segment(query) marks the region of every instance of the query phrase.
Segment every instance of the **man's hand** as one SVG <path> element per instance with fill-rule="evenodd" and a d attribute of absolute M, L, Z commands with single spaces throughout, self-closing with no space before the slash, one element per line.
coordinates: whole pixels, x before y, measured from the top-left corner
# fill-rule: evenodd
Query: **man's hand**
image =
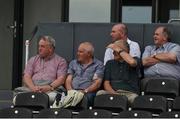
<path fill-rule="evenodd" d="M 40 88 L 39 92 L 44 92 L 45 93 L 49 91 L 51 91 L 51 87 L 49 85 L 45 85 L 43 86 L 39 86 L 39 90 Z"/>
<path fill-rule="evenodd" d="M 30 90 L 33 92 L 39 92 L 40 90 L 39 86 L 32 86 L 34 87 L 30 87 Z"/>
<path fill-rule="evenodd" d="M 112 43 L 108 45 L 107 48 L 110 48 L 115 51 L 118 52 L 122 50 L 118 45 Z"/>

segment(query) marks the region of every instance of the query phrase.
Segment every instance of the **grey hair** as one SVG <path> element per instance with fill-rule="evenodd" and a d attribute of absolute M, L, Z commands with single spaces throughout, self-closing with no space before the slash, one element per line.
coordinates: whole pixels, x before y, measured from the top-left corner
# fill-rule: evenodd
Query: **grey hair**
<path fill-rule="evenodd" d="M 94 47 L 92 43 L 88 42 L 83 42 L 82 41 L 81 46 L 82 44 L 87 46 L 85 50 L 93 55 L 91 56 L 94 56 Z"/>
<path fill-rule="evenodd" d="M 171 40 L 171 34 L 170 30 L 166 27 L 162 27 L 163 29 L 163 34 L 170 43 Z"/>
<path fill-rule="evenodd" d="M 39 40 L 43 39 L 45 41 L 49 42 L 50 46 L 52 46 L 55 50 L 55 46 L 56 42 L 54 38 L 50 36 L 40 36 Z"/>

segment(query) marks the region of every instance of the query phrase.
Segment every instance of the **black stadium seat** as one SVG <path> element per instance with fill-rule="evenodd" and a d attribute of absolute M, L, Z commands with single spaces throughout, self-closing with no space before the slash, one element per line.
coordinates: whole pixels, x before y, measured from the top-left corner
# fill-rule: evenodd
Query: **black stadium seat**
<path fill-rule="evenodd" d="M 50 109 L 45 109 L 41 110 L 37 116 L 39 118 L 72 118 L 72 111 L 71 111 L 67 109 L 62 109 L 52 108 L 48 108 Z"/>
<path fill-rule="evenodd" d="M 22 108 L 3 108 L 5 109 L 1 109 L 0 112 L 0 118 L 32 118 L 33 114 L 32 116 L 32 111 L 30 109 Z"/>
<path fill-rule="evenodd" d="M 77 118 L 111 118 L 112 116 L 112 112 L 108 111 L 109 110 L 97 109 L 94 109 L 90 110 L 84 110 L 80 111 L 78 115 L 77 114 Z"/>
<path fill-rule="evenodd" d="M 109 110 L 113 112 L 119 113 L 120 111 L 127 110 L 128 102 L 128 100 L 126 96 L 117 95 L 109 94 L 105 94 L 103 95 L 99 95 L 95 97 L 94 101 L 94 105 L 93 107 L 97 109 L 102 109 Z"/>
<path fill-rule="evenodd" d="M 167 103 L 166 98 L 162 96 L 148 95 L 143 95 L 145 96 L 140 96 L 136 97 L 132 105 L 132 109 L 135 110 L 140 110 L 149 111 L 153 113 L 154 114 L 158 114 L 162 112 L 164 112 L 168 109 L 165 108 L 167 108 L 166 103 Z"/>
<path fill-rule="evenodd" d="M 116 117 L 119 118 L 152 118 L 152 113 L 147 111 L 133 110 L 131 111 L 124 111 L 120 112 L 118 116 Z"/>
<path fill-rule="evenodd" d="M 172 110 L 175 111 L 180 111 L 180 97 L 176 97 L 173 101 L 173 105 Z"/>
<path fill-rule="evenodd" d="M 161 118 L 180 118 L 180 112 L 176 112 L 172 111 L 174 112 L 163 112 L 158 116 Z"/>
<path fill-rule="evenodd" d="M 15 101 L 16 99 L 15 103 L 15 107 L 23 107 L 31 109 L 37 111 L 42 109 L 49 108 L 49 96 L 45 93 L 39 93 L 29 92 L 27 93 L 21 93 L 17 95 Z"/>
<path fill-rule="evenodd" d="M 179 95 L 179 81 L 175 79 L 171 78 L 154 78 L 150 80 L 149 80 L 146 85 L 145 91 L 145 95 L 149 94 L 152 95 L 160 95 L 164 96 L 168 98 L 174 98 Z"/>

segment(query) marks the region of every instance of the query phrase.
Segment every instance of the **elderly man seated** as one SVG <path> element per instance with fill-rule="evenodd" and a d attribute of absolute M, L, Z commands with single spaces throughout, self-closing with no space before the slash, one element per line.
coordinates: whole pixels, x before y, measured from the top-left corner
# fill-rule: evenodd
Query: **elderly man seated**
<path fill-rule="evenodd" d="M 89 42 L 84 42 L 80 44 L 77 53 L 77 59 L 74 60 L 70 62 L 68 70 L 68 75 L 66 81 L 66 89 L 69 90 L 77 90 L 82 92 L 87 96 L 88 100 L 89 106 L 92 106 L 93 105 L 93 101 L 97 91 L 99 89 L 103 77 L 104 69 L 103 63 L 95 58 L 94 57 L 94 49 L 93 45 Z"/>
<path fill-rule="evenodd" d="M 122 40 L 119 40 L 119 41 L 109 45 L 108 47 L 112 49 L 113 50 L 114 58 L 114 59 L 108 61 L 105 66 L 104 78 L 103 87 L 104 85 L 104 90 L 100 90 L 97 94 L 97 95 L 106 94 L 114 94 L 123 95 L 127 96 L 128 99 L 131 104 L 137 96 L 139 88 L 138 87 L 138 72 L 139 58 L 137 57 L 132 57 L 129 53 L 129 46 L 127 42 Z"/>
<path fill-rule="evenodd" d="M 49 96 L 50 100 L 50 104 L 52 104 L 55 99 L 56 93 L 57 95 L 56 89 L 57 89 L 63 85 L 65 81 L 67 70 L 67 65 L 66 60 L 55 53 L 55 39 L 50 36 L 43 36 L 39 38 L 39 42 L 38 51 L 39 51 L 37 55 L 32 57 L 28 62 L 25 68 L 24 73 L 23 79 L 24 85 L 23 87 L 16 88 L 14 92 L 16 96 L 18 93 L 27 92 L 40 92 L 47 93 Z"/>

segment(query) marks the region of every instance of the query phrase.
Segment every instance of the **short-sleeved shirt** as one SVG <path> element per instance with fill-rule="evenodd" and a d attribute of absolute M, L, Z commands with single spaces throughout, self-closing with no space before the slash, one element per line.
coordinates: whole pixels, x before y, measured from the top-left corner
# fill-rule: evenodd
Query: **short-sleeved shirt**
<path fill-rule="evenodd" d="M 31 76 L 34 83 L 34 84 L 39 85 L 45 85 L 51 83 L 55 80 L 60 76 L 65 76 L 67 73 L 67 63 L 65 59 L 61 57 L 56 54 L 53 54 L 51 57 L 45 60 L 38 55 L 35 56 L 30 59 L 27 64 L 25 68 L 24 73 L 29 75 Z"/>
<path fill-rule="evenodd" d="M 177 61 L 175 64 L 173 64 L 165 62 L 160 62 L 154 65 L 149 67 L 145 67 L 144 72 L 145 77 L 170 77 L 178 79 L 180 79 L 180 46 L 177 44 L 169 42 L 165 43 L 162 47 L 157 48 L 155 45 L 151 45 L 146 47 L 142 58 L 145 58 L 150 56 L 153 55 L 160 53 L 174 53 L 176 55 Z"/>
<path fill-rule="evenodd" d="M 104 76 L 104 80 L 106 80 L 110 81 L 110 84 L 114 90 L 120 90 L 118 89 L 129 91 L 136 93 L 140 92 L 139 91 L 138 81 L 139 82 L 138 74 L 139 66 L 138 68 L 139 62 L 139 58 L 134 58 L 136 59 L 138 64 L 137 67 L 131 67 L 128 63 L 124 61 L 110 60 L 106 63 L 105 68 Z"/>
<path fill-rule="evenodd" d="M 136 57 L 140 58 L 141 54 L 140 48 L 138 43 L 130 40 L 128 38 L 127 41 L 128 45 L 129 43 L 130 49 L 130 54 L 132 57 Z M 108 60 L 110 60 L 114 59 L 113 50 L 111 48 L 107 48 L 105 52 L 104 59 L 104 66 Z"/>
<path fill-rule="evenodd" d="M 93 62 L 87 66 L 85 67 L 82 65 L 76 60 L 71 61 L 69 65 L 68 72 L 69 75 L 70 73 L 73 77 L 72 84 L 72 88 L 77 90 L 80 89 L 85 89 L 89 87 L 91 84 L 92 86 L 93 81 L 98 79 L 98 80 L 102 80 L 104 72 L 104 66 L 102 62 L 96 59 L 93 59 Z"/>

